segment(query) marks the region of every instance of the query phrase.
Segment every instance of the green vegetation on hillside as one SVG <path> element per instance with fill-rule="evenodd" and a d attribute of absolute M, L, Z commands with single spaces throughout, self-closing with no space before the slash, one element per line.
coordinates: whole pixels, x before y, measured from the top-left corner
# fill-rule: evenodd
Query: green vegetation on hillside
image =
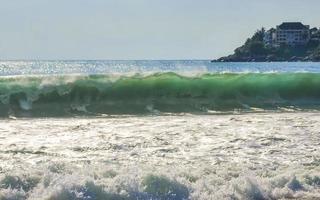
<path fill-rule="evenodd" d="M 260 28 L 262 29 L 256 31 L 252 37 L 247 39 L 244 45 L 236 49 L 232 55 L 225 57 L 223 57 L 215 61 L 225 62 L 229 62 L 258 61 L 256 62 L 263 61 L 320 61 L 320 30 L 315 33 L 311 35 L 311 39 L 306 46 L 298 46 L 294 47 L 285 45 L 280 45 L 279 47 L 275 47 L 270 45 L 265 45 L 263 39 L 265 32 L 265 28 Z"/>

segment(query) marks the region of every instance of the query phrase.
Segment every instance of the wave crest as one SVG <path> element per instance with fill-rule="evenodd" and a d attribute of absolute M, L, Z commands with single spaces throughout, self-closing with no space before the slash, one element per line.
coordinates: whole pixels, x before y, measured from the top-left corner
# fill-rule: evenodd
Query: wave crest
<path fill-rule="evenodd" d="M 213 111 L 232 111 L 239 110 L 243 111 L 272 110 L 281 108 L 288 109 L 305 109 L 312 108 L 317 109 L 320 104 L 320 74 L 304 73 L 272 74 L 206 74 L 194 77 L 186 77 L 173 73 L 159 73 L 147 76 L 136 75 L 129 77 L 115 77 L 104 75 L 80 76 L 34 77 L 13 77 L 0 79 L 0 116 L 34 116 L 38 117 L 80 115 L 121 114 L 188 113 L 209 113 Z"/>

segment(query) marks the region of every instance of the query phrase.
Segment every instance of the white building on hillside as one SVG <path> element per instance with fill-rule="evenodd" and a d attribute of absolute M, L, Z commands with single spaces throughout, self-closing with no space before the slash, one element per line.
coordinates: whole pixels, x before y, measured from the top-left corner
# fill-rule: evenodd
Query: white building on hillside
<path fill-rule="evenodd" d="M 264 40 L 265 44 L 268 45 L 276 46 L 283 45 L 296 46 L 305 45 L 309 42 L 310 38 L 310 27 L 299 22 L 285 22 L 275 28 L 277 29 L 271 29 L 265 33 Z"/>

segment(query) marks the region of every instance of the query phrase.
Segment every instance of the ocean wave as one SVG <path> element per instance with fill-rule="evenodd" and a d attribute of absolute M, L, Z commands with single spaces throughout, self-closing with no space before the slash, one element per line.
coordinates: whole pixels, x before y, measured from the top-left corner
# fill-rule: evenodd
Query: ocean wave
<path fill-rule="evenodd" d="M 218 74 L 207 74 L 191 77 L 182 76 L 174 73 L 158 73 L 150 75 L 116 76 L 101 75 L 75 76 L 77 75 L 56 76 L 4 77 L 0 78 L 0 117 L 12 116 L 35 117 L 47 117 L 80 115 L 145 114 L 178 113 L 207 113 L 238 111 L 277 110 L 318 109 L 320 102 L 320 74 L 308 73 L 269 73 L 265 74 L 257 73 L 236 74 L 232 73 Z"/>

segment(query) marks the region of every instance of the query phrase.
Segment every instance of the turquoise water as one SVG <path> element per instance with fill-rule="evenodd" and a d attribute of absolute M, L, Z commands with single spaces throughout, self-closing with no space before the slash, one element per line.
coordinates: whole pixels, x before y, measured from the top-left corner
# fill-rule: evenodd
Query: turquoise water
<path fill-rule="evenodd" d="M 271 110 L 281 111 L 286 110 L 318 110 L 320 105 L 320 68 L 319 63 L 210 63 L 210 61 L 9 61 L 0 63 L 1 68 L 0 89 L 0 117 L 16 116 L 31 117 L 55 117 L 81 115 L 156 114 L 168 114 L 185 113 L 208 114 L 220 112 L 251 112 Z"/>

